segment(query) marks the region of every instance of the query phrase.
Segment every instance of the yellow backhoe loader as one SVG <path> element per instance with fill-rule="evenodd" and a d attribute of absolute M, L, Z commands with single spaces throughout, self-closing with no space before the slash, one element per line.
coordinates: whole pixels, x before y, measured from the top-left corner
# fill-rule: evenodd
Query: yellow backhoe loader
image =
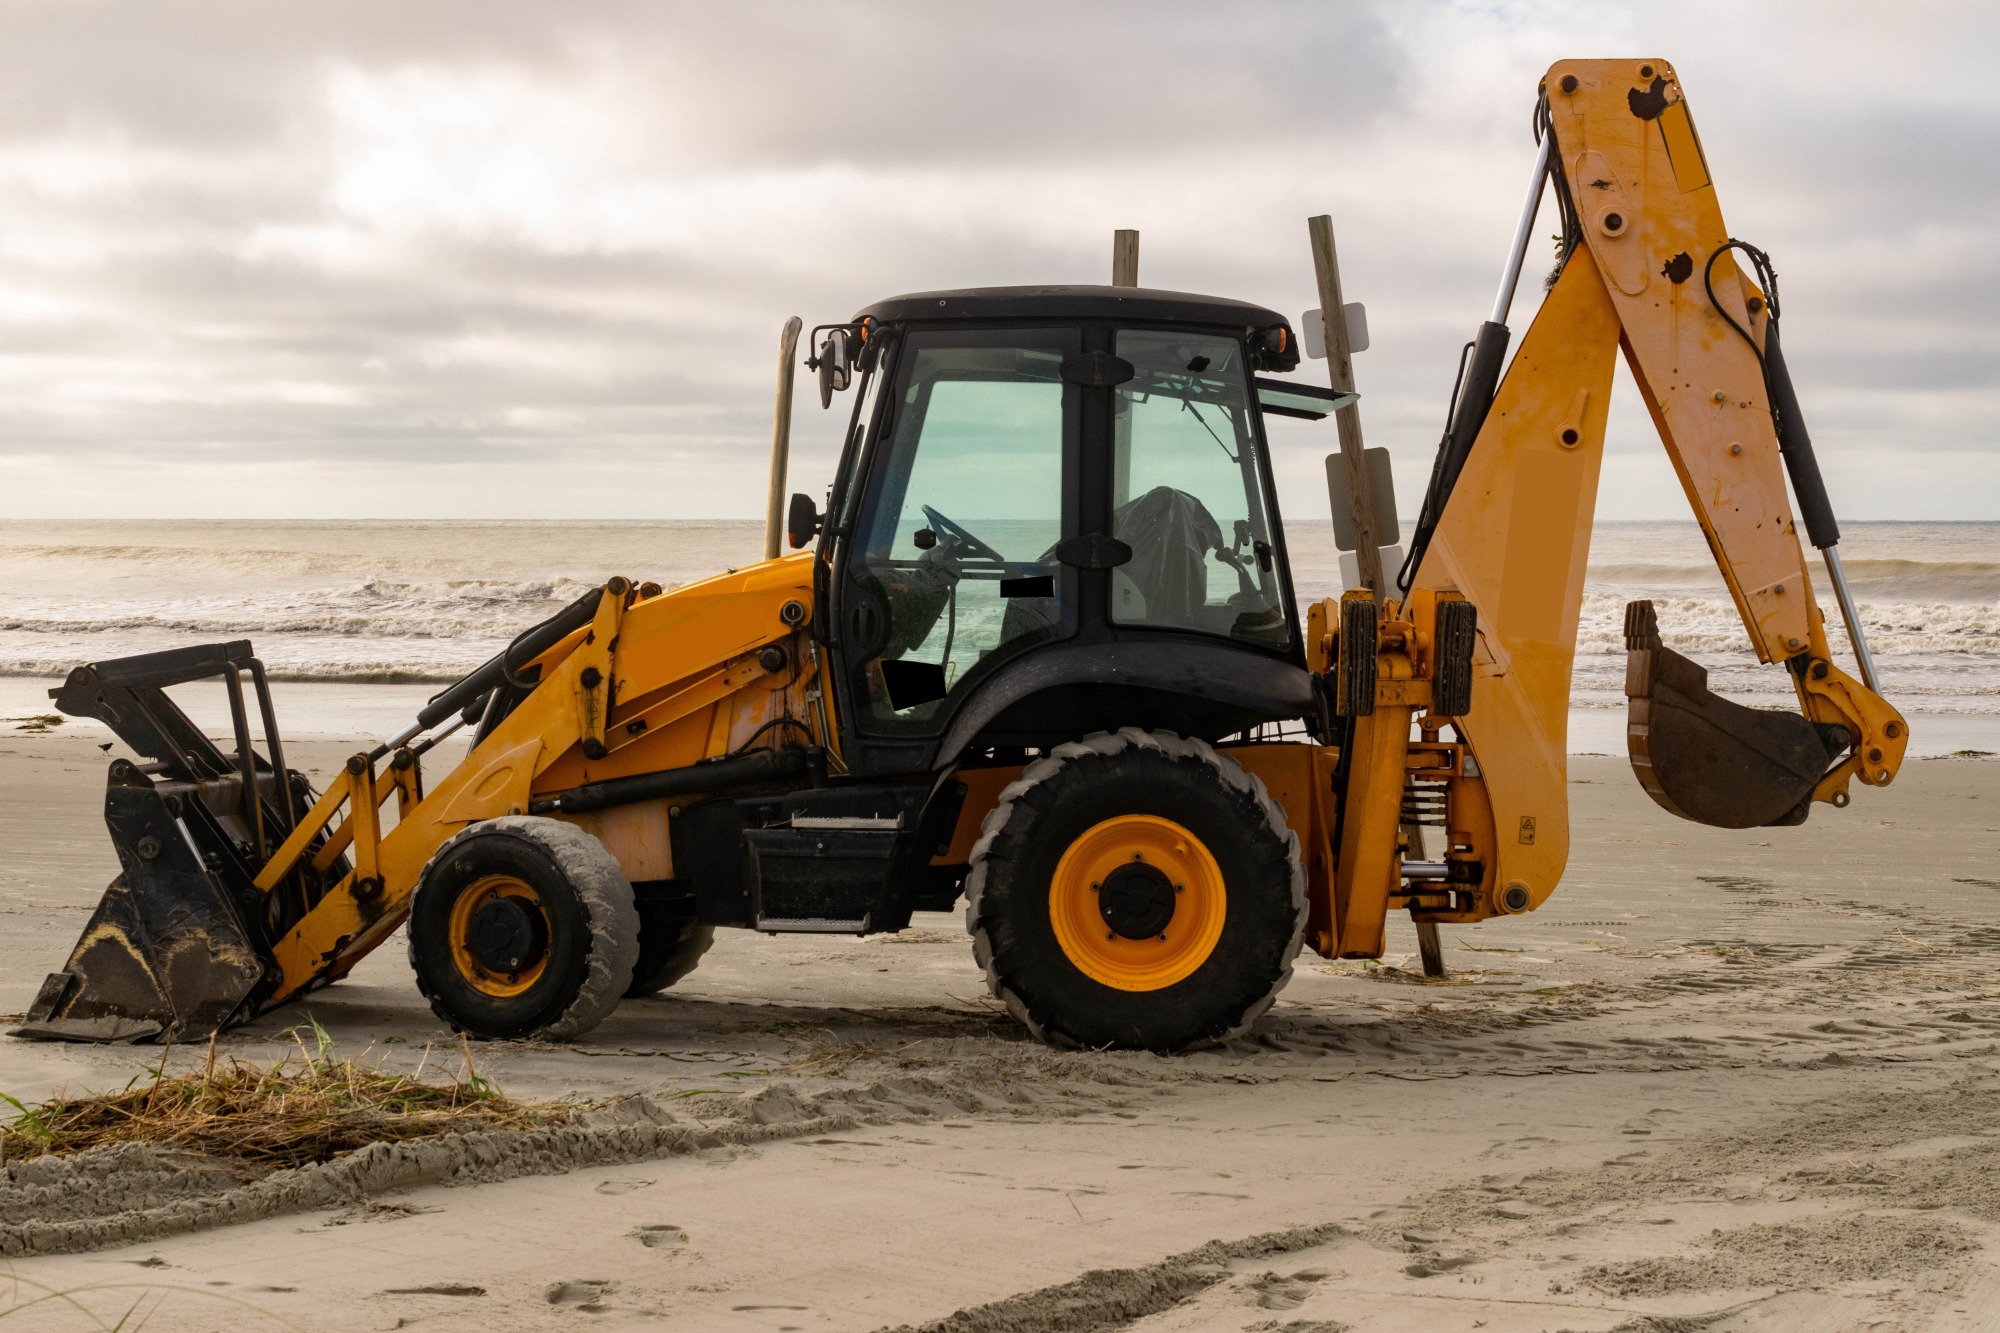
<path fill-rule="evenodd" d="M 437 696 L 403 734 L 351 759 L 322 793 L 286 765 L 263 670 L 244 641 L 79 666 L 54 697 L 64 713 L 101 719 L 144 759 L 111 764 L 105 813 L 123 867 L 64 969 L 48 978 L 21 1031 L 72 1040 L 187 1039 L 246 1019 L 335 981 L 405 924 L 416 982 L 444 1022 L 482 1038 L 569 1037 L 689 974 L 721 925 L 771 932 L 882 932 L 963 900 L 976 959 L 1006 1007 L 1048 1041 L 1174 1050 L 1240 1033 L 1274 1001 L 1304 943 L 1326 957 L 1378 957 L 1388 912 L 1458 924 L 1535 909 L 1555 888 L 1567 859 L 1566 710 L 1615 355 L 1622 349 L 1760 659 L 1790 673 L 1797 711 L 1756 711 L 1710 694 L 1703 670 L 1665 646 L 1648 602 L 1627 612 L 1630 749 L 1637 777 L 1668 811 L 1725 828 L 1794 823 L 1898 772 L 1907 726 L 1882 698 L 1838 558 L 1836 529 L 1779 344 L 1777 285 L 1763 252 L 1729 238 L 1680 83 L 1662 60 L 1559 62 L 1540 88 L 1533 181 L 1492 316 L 1470 346 L 1408 558 L 1392 584 L 1297 608 L 1266 446 L 1266 415 L 1326 417 L 1346 398 L 1294 380 L 1299 346 L 1282 315 L 1239 301 L 1122 286 L 935 291 L 884 300 L 809 339 L 823 403 L 852 386 L 855 402 L 825 511 L 794 495 L 781 556 L 778 501 L 796 324 L 788 328 L 767 560 L 674 590 L 614 577 Z M 1543 193 L 1561 214 L 1560 265 L 1510 363 L 1506 321 Z M 1835 665 L 1798 532 L 1823 551 L 1861 679 Z M 164 691 L 214 677 L 229 694 L 234 749 L 195 728 Z M 462 727 L 473 743 L 448 772 L 426 773 L 425 754 Z"/>

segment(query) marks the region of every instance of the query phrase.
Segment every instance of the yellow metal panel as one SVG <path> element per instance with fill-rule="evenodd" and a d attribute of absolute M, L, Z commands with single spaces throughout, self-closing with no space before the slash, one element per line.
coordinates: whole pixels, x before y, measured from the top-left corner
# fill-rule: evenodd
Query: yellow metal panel
<path fill-rule="evenodd" d="M 1588 250 L 1608 274 L 1636 264 L 1651 279 L 1640 291 L 1615 282 L 1612 291 L 1629 363 L 1762 661 L 1781 661 L 1811 644 L 1807 597 L 1773 592 L 1780 583 L 1799 591 L 1808 585 L 1758 358 L 1712 309 L 1702 283 L 1707 260 L 1729 236 L 1713 189 L 1686 190 L 1669 148 L 1683 130 L 1700 159 L 1675 72 L 1665 61 L 1560 61 L 1546 76 L 1552 122 L 1571 175 Z M 1606 229 L 1598 180 L 1613 181 L 1626 225 L 1616 235 Z M 1740 302 L 1738 271 L 1726 256 L 1714 269 L 1718 297 Z M 1665 111 L 1649 120 L 1634 111 L 1664 97 Z M 1561 79 L 1571 73 L 1579 77 L 1575 94 L 1560 92 Z"/>
<path fill-rule="evenodd" d="M 1659 117 L 1659 124 L 1677 184 L 1683 193 L 1709 187 L 1711 183 L 1704 154 L 1701 149 L 1685 102 L 1675 102 Z"/>
<path fill-rule="evenodd" d="M 628 880 L 634 882 L 669 880 L 674 878 L 669 827 L 669 803 L 665 800 L 652 800 L 584 814 L 558 816 L 596 837 L 619 862 Z"/>
<path fill-rule="evenodd" d="M 1340 957 L 1379 957 L 1383 949 L 1384 925 L 1389 898 L 1399 887 L 1398 832 L 1404 786 L 1412 713 L 1408 707 L 1378 705 L 1373 713 L 1355 721 L 1334 888 L 1337 929 L 1336 950 Z"/>
<path fill-rule="evenodd" d="M 1018 779 L 1022 771 L 1020 766 L 959 769 L 954 778 L 967 789 L 953 833 L 946 850 L 931 862 L 938 865 L 956 865 L 968 863 L 974 845 L 981 834 L 983 821 L 998 803 L 999 795 L 1007 785 Z"/>
<path fill-rule="evenodd" d="M 1560 644 L 1564 633 L 1565 602 L 1549 592 L 1566 586 L 1575 552 L 1575 524 L 1588 469 L 1569 454 L 1533 448 L 1519 453 L 1507 526 L 1500 612 L 1513 636 L 1546 644 Z"/>
<path fill-rule="evenodd" d="M 1523 818 L 1533 821 L 1538 833 L 1530 844 L 1502 833 L 1492 887 L 1524 882 L 1538 904 L 1559 881 L 1567 856 L 1566 736 L 1569 688 L 1619 325 L 1615 308 L 1589 251 L 1575 254 L 1523 339 L 1447 507 L 1417 580 L 1421 587 L 1460 592 L 1480 609 L 1472 710 L 1457 726 L 1477 757 L 1497 828 L 1517 831 Z M 1576 444 L 1564 443 L 1563 429 L 1577 430 Z"/>
<path fill-rule="evenodd" d="M 1331 779 L 1338 751 L 1314 744 L 1284 743 L 1258 743 L 1224 747 L 1223 751 L 1260 780 L 1284 812 L 1289 828 L 1297 835 L 1308 878 L 1307 941 L 1322 957 L 1335 954 L 1333 890 L 1334 872 L 1330 839 L 1335 813 Z"/>

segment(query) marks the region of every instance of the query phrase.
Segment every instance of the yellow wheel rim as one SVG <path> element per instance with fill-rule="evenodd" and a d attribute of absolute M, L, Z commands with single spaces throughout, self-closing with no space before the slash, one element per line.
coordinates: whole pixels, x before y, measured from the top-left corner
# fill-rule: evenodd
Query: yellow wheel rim
<path fill-rule="evenodd" d="M 1200 839 L 1173 821 L 1149 815 L 1124 815 L 1097 824 L 1073 842 L 1059 861 L 1050 886 L 1050 914 L 1056 938 L 1069 960 L 1086 975 L 1104 985 L 1126 991 L 1152 991 L 1172 986 L 1196 972 L 1213 952 L 1226 919 L 1227 893 L 1219 865 Z M 1163 900 L 1158 913 L 1118 909 L 1138 894 L 1144 908 L 1155 885 Z M 1135 937 L 1128 932 L 1170 910 L 1171 916 L 1157 932 Z M 1112 884 L 1112 899 L 1105 898 L 1107 884 Z"/>
<path fill-rule="evenodd" d="M 541 940 L 547 941 L 551 934 L 547 913 L 535 889 L 524 881 L 510 875 L 496 874 L 480 878 L 465 889 L 453 905 L 449 922 L 449 939 L 453 960 L 461 976 L 480 993 L 495 998 L 509 998 L 526 992 L 540 979 L 548 963 L 547 943 L 516 972 L 493 971 L 480 960 L 472 945 L 473 922 L 480 909 L 496 899 L 510 899 L 539 921 Z"/>

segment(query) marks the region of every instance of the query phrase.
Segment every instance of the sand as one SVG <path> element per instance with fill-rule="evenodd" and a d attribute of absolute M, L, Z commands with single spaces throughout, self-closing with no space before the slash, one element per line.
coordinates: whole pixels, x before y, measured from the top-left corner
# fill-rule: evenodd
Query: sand
<path fill-rule="evenodd" d="M 1407 924 L 1395 923 L 1384 967 L 1301 960 L 1295 981 L 1250 1035 L 1226 1048 L 1175 1059 L 1054 1052 L 1031 1042 L 989 1000 L 958 918 L 926 915 L 904 935 L 864 940 L 724 934 L 697 972 L 668 995 L 625 1005 L 581 1044 L 477 1044 L 479 1070 L 514 1096 L 627 1100 L 577 1125 L 423 1145 L 382 1145 L 327 1167 L 255 1175 L 132 1148 L 59 1167 L 16 1163 L 0 1175 L 0 1308 L 17 1328 L 109 1326 L 136 1303 L 148 1329 L 612 1328 L 791 1330 L 1573 1330 L 1994 1328 L 2000 1311 L 2000 764 L 1936 759 L 1800 828 L 1730 834 L 1685 824 L 1651 806 L 1619 761 L 1583 759 L 1573 766 L 1576 849 L 1567 883 L 1541 912 L 1444 934 L 1453 977 L 1423 985 Z M 65 954 L 113 866 L 98 814 L 104 757 L 84 736 L 0 734 L 0 1010 L 18 1012 Z M 341 984 L 226 1037 L 224 1052 L 273 1061 L 308 1010 L 346 1053 L 404 1069 L 462 1058 L 420 1000 L 394 943 Z M 29 1102 L 58 1088 L 116 1088 L 161 1058 L 158 1049 L 55 1046 L 0 1039 L 0 1090 Z M 297 761 L 323 773 L 353 746 L 310 744 Z"/>

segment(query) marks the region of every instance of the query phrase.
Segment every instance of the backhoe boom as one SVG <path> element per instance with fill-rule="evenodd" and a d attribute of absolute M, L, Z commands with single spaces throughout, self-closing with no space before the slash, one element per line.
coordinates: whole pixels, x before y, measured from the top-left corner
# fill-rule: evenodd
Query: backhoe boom
<path fill-rule="evenodd" d="M 1660 645 L 1649 606 L 1628 628 L 1631 751 L 1641 781 L 1661 804 L 1690 818 L 1742 827 L 1741 810 L 1763 811 L 1756 823 L 1800 821 L 1813 800 L 1845 805 L 1850 778 L 1878 786 L 1893 779 L 1908 740 L 1905 722 L 1872 688 L 1834 664 L 1796 527 L 1802 508 L 1829 547 L 1837 536 L 1793 397 L 1774 420 L 1773 395 L 1789 396 L 1769 295 L 1739 269 L 1693 123 L 1672 68 L 1663 61 L 1561 61 L 1545 78 L 1544 149 L 1566 227 L 1559 273 L 1488 406 L 1460 403 L 1456 420 L 1477 414 L 1478 436 L 1426 503 L 1437 519 L 1413 575 L 1415 588 L 1458 592 L 1481 608 L 1473 709 L 1457 726 L 1477 757 L 1494 810 L 1501 893 L 1517 885 L 1534 906 L 1554 888 L 1567 856 L 1565 761 L 1569 692 L 1615 354 L 1622 350 L 1759 659 L 1791 671 L 1800 714 L 1758 713 L 1707 695 L 1704 672 Z M 1857 620 L 1849 615 L 1861 662 L 1868 663 Z M 1824 756 L 1801 775 L 1797 756 Z M 1801 503 L 1786 491 L 1788 460 Z"/>

